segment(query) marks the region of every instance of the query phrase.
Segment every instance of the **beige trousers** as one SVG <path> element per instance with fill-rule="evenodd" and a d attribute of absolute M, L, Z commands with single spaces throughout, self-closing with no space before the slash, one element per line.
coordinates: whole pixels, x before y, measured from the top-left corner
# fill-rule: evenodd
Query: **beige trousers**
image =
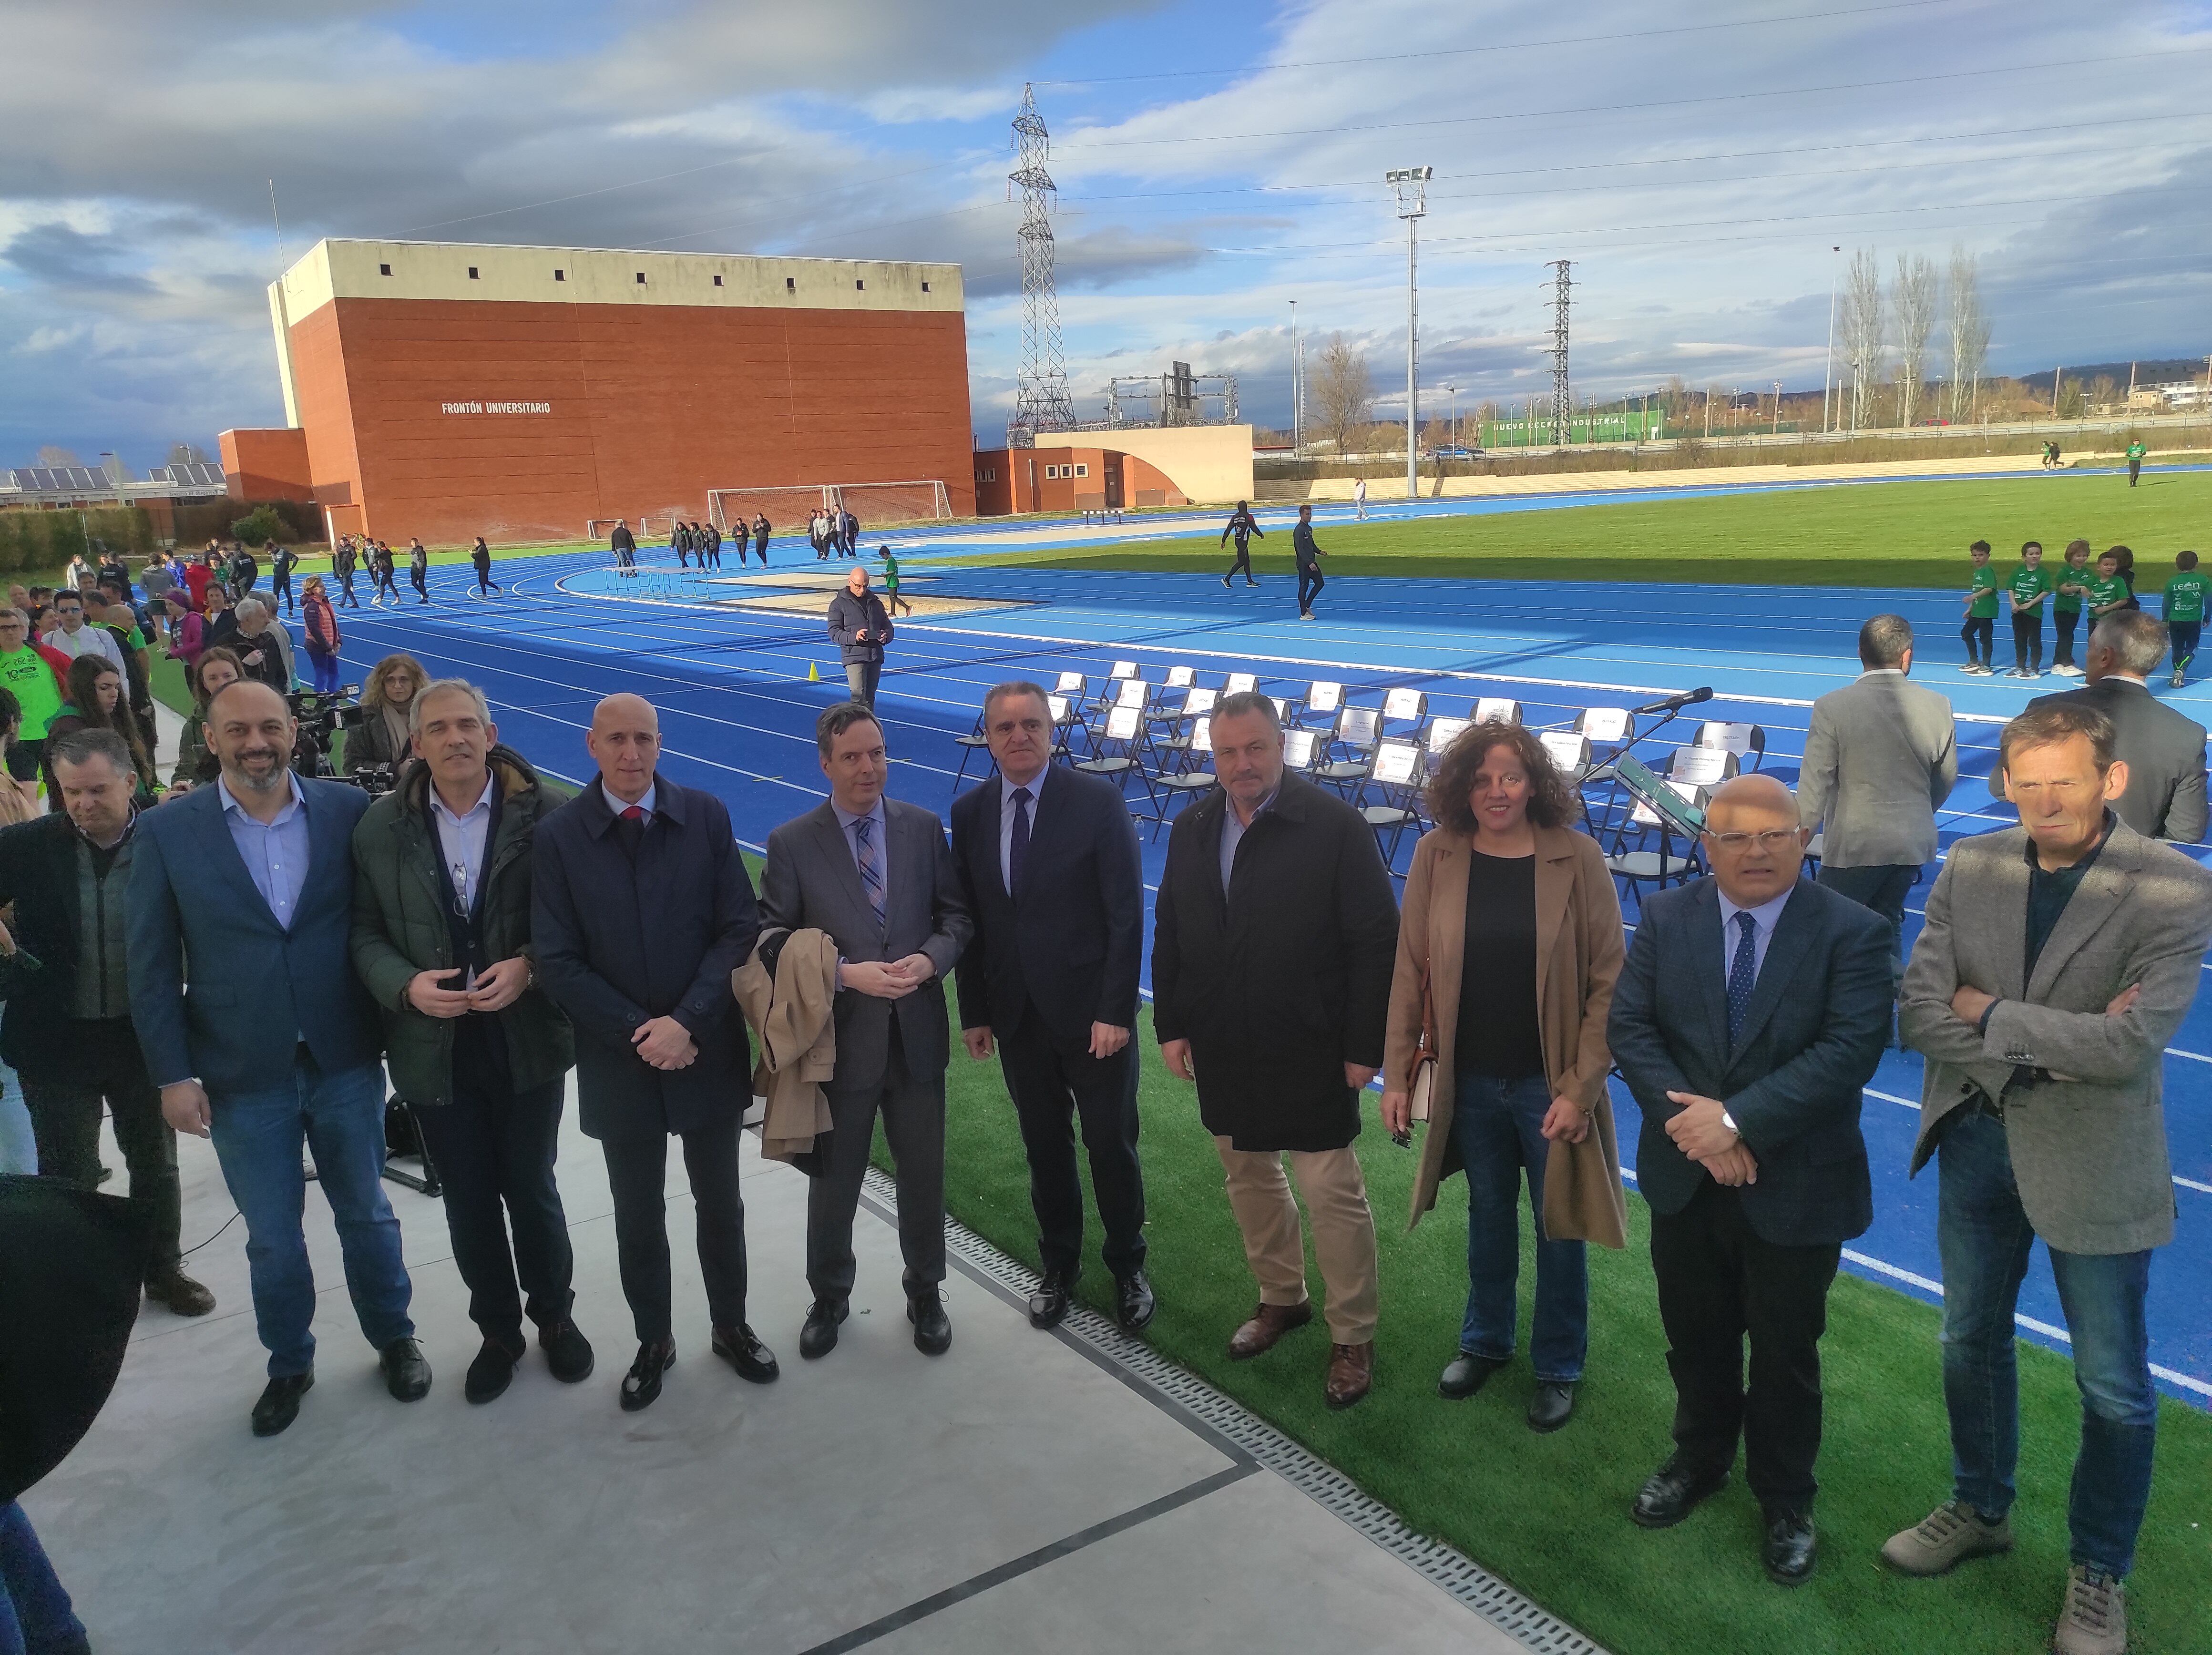
<path fill-rule="evenodd" d="M 1237 1150 L 1228 1137 L 1215 1138 L 1226 1177 L 1226 1191 L 1263 1303 L 1279 1306 L 1302 1305 L 1308 1295 L 1299 1210 L 1283 1165 L 1285 1153 L 1310 1215 L 1316 1254 L 1326 1290 L 1325 1317 L 1334 1343 L 1357 1345 L 1372 1341 L 1376 1325 L 1378 1291 L 1376 1239 L 1359 1163 L 1352 1148 L 1311 1152 L 1254 1152 Z"/>

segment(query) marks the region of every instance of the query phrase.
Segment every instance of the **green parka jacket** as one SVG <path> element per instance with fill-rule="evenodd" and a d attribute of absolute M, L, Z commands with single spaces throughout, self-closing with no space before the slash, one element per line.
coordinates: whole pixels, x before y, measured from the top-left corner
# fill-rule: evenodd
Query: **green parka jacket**
<path fill-rule="evenodd" d="M 414 1106 L 437 1106 L 452 1101 L 452 1052 L 455 1021 L 429 1017 L 416 1009 L 405 997 L 409 983 L 421 971 L 455 966 L 438 864 L 439 846 L 425 809 L 431 779 L 428 765 L 416 763 L 406 770 L 398 788 L 373 803 L 355 831 L 351 953 L 356 972 L 381 1009 L 390 1073 L 396 1094 Z M 536 773 L 520 754 L 495 745 L 488 759 L 501 792 L 497 837 L 489 847 L 483 916 L 487 949 L 494 961 L 531 955 L 532 851 L 537 821 L 559 801 L 546 799 Z M 556 1078 L 574 1064 L 574 1032 L 564 1015 L 535 984 L 496 1015 L 506 1040 L 514 1086 L 519 1091 Z"/>

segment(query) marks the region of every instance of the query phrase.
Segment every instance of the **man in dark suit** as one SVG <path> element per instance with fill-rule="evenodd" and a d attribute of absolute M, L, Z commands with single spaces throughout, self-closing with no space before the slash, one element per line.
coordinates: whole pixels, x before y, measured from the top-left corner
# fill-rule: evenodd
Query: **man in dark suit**
<path fill-rule="evenodd" d="M 2193 844 L 2203 842 L 2208 825 L 2205 728 L 2157 700 L 2147 684 L 2168 648 L 2166 626 L 2141 611 L 2119 611 L 2096 623 L 2087 651 L 2085 687 L 2030 701 L 2029 709 L 2062 704 L 2092 706 L 2110 719 L 2115 731 L 2115 757 L 2127 767 L 2127 785 L 2112 809 L 2130 829 L 2146 837 Z M 2002 797 L 2002 768 L 1993 776 L 1992 792 Z"/>
<path fill-rule="evenodd" d="M 737 1142 L 750 1097 L 750 1045 L 730 988 L 732 973 L 748 958 L 760 928 L 752 889 L 721 802 L 659 777 L 659 735 L 655 709 L 635 694 L 614 694 L 597 704 L 586 743 L 599 769 L 596 781 L 538 823 L 535 840 L 531 932 L 540 982 L 575 1028 L 580 1125 L 602 1145 L 612 1193 L 621 1277 L 641 1346 L 618 1397 L 623 1410 L 638 1411 L 657 1399 L 675 1351 L 664 1193 L 668 1137 L 681 1137 L 696 1219 L 696 1240 L 711 1318 L 711 1348 L 750 1383 L 775 1379 L 778 1363 L 746 1323 L 747 1267 Z"/>
<path fill-rule="evenodd" d="M 829 637 L 839 646 L 853 701 L 871 709 L 882 670 L 886 645 L 896 634 L 882 601 L 870 591 L 867 568 L 862 564 L 849 573 L 846 588 L 834 596 L 826 612 Z"/>
<path fill-rule="evenodd" d="M 952 804 L 952 849 L 975 929 L 957 974 L 964 1043 L 972 1059 L 988 1059 L 996 1044 L 1028 1159 L 1043 1279 L 1029 1303 L 1033 1325 L 1048 1329 L 1065 1319 L 1079 1270 L 1084 1214 L 1071 1114 L 1079 1114 L 1105 1237 L 1102 1258 L 1116 1279 L 1115 1312 L 1122 1325 L 1135 1330 L 1152 1320 L 1154 1298 L 1145 1274 L 1144 1194 L 1138 1151 L 1137 1058 L 1133 1044 L 1142 937 L 1142 872 L 1133 827 L 1121 794 L 1104 780 L 1048 763 L 1054 726 L 1045 690 L 1029 682 L 998 685 L 985 697 L 984 727 L 999 774 Z"/>
<path fill-rule="evenodd" d="M 761 892 L 763 926 L 775 930 L 817 929 L 832 937 L 839 954 L 834 1014 L 836 1070 L 825 1089 L 832 1125 L 826 1144 L 817 1138 L 808 1195 L 807 1277 L 814 1296 L 801 1334 L 801 1356 L 817 1359 L 835 1348 L 856 1277 L 852 1230 L 878 1113 L 896 1167 L 907 1310 L 917 1349 L 934 1356 L 949 1349 L 952 1330 L 943 1304 L 945 1081 L 951 1043 L 943 982 L 968 943 L 973 924 L 943 828 L 933 812 L 884 797 L 888 772 L 882 728 L 866 706 L 847 702 L 827 709 L 817 720 L 817 749 L 831 795 L 823 805 L 775 829 L 769 840 Z"/>
<path fill-rule="evenodd" d="M 354 1309 L 396 1399 L 412 1402 L 428 1393 L 432 1374 L 415 1339 L 398 1223 L 383 1192 L 385 1083 L 374 1007 L 350 967 L 351 837 L 369 801 L 345 784 L 299 779 L 289 766 L 298 731 L 283 699 L 264 685 L 243 680 L 219 690 L 206 710 L 206 737 L 222 769 L 217 781 L 140 817 L 129 890 L 132 1021 L 170 1126 L 213 1139 L 228 1191 L 244 1217 L 258 1331 L 269 1353 L 269 1382 L 252 1414 L 254 1434 L 271 1436 L 289 1426 L 313 1377 L 315 1289 L 301 1224 L 304 1138 L 335 1219 Z"/>
<path fill-rule="evenodd" d="M 1614 1058 L 1644 1114 L 1637 1173 L 1651 1212 L 1651 1252 L 1677 1398 L 1674 1454 L 1641 1489 L 1631 1514 L 1642 1527 L 1670 1527 L 1726 1483 L 1741 1435 L 1748 1482 L 1766 1519 L 1764 1561 L 1770 1579 L 1790 1586 L 1809 1579 L 1818 1555 L 1812 1516 L 1822 1408 L 1818 1345 L 1842 1246 L 1871 1223 L 1870 1174 L 1860 1127 L 1861 1089 L 1874 1072 L 1887 1037 L 1892 991 L 1888 925 L 1880 914 L 1799 876 L 1808 835 L 1789 791 L 1771 777 L 1750 774 L 1724 784 L 1709 805 L 1704 844 L 1715 875 L 1646 900 L 1613 1002 L 1607 1033 Z"/>

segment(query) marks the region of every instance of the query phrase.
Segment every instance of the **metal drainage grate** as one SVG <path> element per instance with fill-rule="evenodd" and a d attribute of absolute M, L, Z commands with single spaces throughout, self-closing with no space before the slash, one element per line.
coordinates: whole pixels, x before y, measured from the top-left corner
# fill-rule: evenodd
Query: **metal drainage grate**
<path fill-rule="evenodd" d="M 1603 1647 L 1531 1601 L 1456 1549 L 1411 1530 L 1395 1513 L 1361 1490 L 1342 1473 L 1238 1403 L 1121 1329 L 1110 1318 L 1078 1304 L 1060 1328 L 1295 1487 L 1455 1598 L 1539 1655 L 1607 1655 Z M 968 1266 L 1024 1300 L 1037 1283 L 1038 1274 L 1011 1258 L 955 1220 L 947 1218 L 946 1246 Z M 868 1191 L 887 1207 L 896 1205 L 896 1181 L 872 1166 L 866 1173 Z"/>

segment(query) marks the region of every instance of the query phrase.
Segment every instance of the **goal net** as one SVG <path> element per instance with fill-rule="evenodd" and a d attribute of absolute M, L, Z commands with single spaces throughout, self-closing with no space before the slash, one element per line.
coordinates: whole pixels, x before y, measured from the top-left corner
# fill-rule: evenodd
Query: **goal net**
<path fill-rule="evenodd" d="M 785 532 L 803 528 L 812 512 L 826 509 L 848 509 L 868 531 L 890 524 L 947 520 L 951 516 L 945 484 L 935 479 L 908 482 L 842 483 L 730 488 L 709 491 L 708 507 L 715 525 L 726 530 L 737 520 L 750 521 L 757 516 L 765 516 L 773 528 Z"/>

